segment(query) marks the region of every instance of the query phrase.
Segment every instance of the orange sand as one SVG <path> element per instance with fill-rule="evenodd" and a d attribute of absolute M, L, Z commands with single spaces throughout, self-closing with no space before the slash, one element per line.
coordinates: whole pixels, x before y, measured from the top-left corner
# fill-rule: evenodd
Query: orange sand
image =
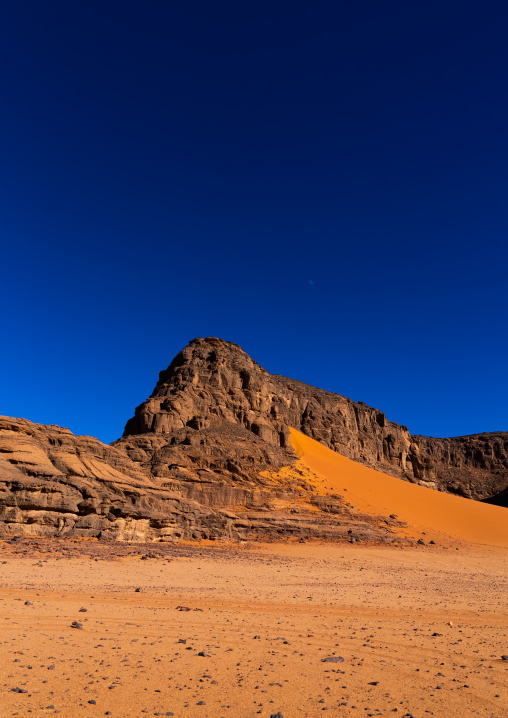
<path fill-rule="evenodd" d="M 507 634 L 508 552 L 462 545 L 458 551 L 436 547 L 401 548 L 329 544 L 249 545 L 237 548 L 206 545 L 168 548 L 172 560 L 116 556 L 117 546 L 109 546 L 110 558 L 86 556 L 87 544 L 81 544 L 82 556 L 68 556 L 64 542 L 49 553 L 35 549 L 25 555 L 12 555 L 12 547 L 0 541 L 0 718 L 27 718 L 31 716 L 138 718 L 169 715 L 175 718 L 268 718 L 280 711 L 285 718 L 315 718 L 323 714 L 343 718 L 386 716 L 502 718 L 508 714 L 508 663 L 500 657 L 508 652 Z M 72 620 L 82 622 L 83 630 L 71 629 Z M 322 661 L 333 656 L 344 659 L 337 663 Z M 12 692 L 16 686 L 27 693 Z M 182 613 L 177 606 L 192 609 Z"/>
<path fill-rule="evenodd" d="M 389 476 L 344 457 L 297 431 L 291 428 L 291 442 L 299 459 L 298 468 L 304 471 L 308 481 L 315 486 L 319 493 L 344 493 L 344 498 L 361 513 L 376 515 L 396 514 L 399 520 L 407 522 L 409 528 L 402 530 L 405 535 L 418 537 L 425 533 L 428 540 L 437 538 L 435 534 L 443 534 L 457 540 L 508 548 L 508 509 L 478 502 L 429 489 Z"/>
<path fill-rule="evenodd" d="M 323 713 L 340 718 L 388 716 L 504 718 L 508 712 L 508 644 L 507 639 L 508 547 L 507 510 L 448 495 L 401 481 L 348 460 L 294 430 L 291 435 L 302 477 L 321 493 L 340 493 L 362 513 L 385 515 L 393 513 L 408 523 L 407 535 L 440 538 L 440 545 L 408 548 L 319 543 L 222 546 L 218 543 L 164 548 L 166 555 L 140 559 L 148 547 L 132 545 L 133 556 L 122 556 L 114 543 L 97 551 L 91 542 L 38 542 L 36 547 L 0 544 L 0 718 L 46 715 L 127 718 L 168 715 L 177 718 L 267 718 L 279 712 L 286 718 L 315 718 Z M 72 629 L 72 621 L 82 622 L 83 630 Z M 461 541 L 458 551 L 449 549 L 453 541 Z M 283 469 L 286 479 L 295 467 Z"/>

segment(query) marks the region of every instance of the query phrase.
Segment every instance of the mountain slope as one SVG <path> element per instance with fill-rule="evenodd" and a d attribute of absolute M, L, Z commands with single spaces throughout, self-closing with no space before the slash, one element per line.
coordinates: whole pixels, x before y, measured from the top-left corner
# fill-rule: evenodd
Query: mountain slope
<path fill-rule="evenodd" d="M 317 537 L 329 539 L 348 538 L 354 533 L 357 538 L 390 542 L 398 538 L 390 529 L 399 522 L 371 516 L 362 516 L 339 497 L 323 499 L 316 494 L 296 466 L 296 457 L 288 452 L 291 460 L 285 468 L 287 475 L 277 476 L 261 470 L 283 465 L 263 461 L 264 453 L 263 441 L 231 432 L 228 436 L 240 444 L 244 443 L 249 456 L 259 462 L 229 480 L 217 470 L 187 471 L 182 467 L 167 479 L 152 475 L 131 460 L 126 453 L 106 445 L 91 437 L 76 437 L 66 428 L 35 424 L 23 419 L 0 417 L 0 535 L 13 536 L 24 535 L 138 541 L 179 541 L 183 539 L 217 539 L 234 540 L 255 538 L 276 539 L 284 536 Z M 224 449 L 224 432 L 220 432 L 221 450 Z M 214 432 L 207 432 L 208 439 L 212 441 Z"/>
<path fill-rule="evenodd" d="M 409 435 L 408 429 L 387 419 L 384 413 L 366 405 L 285 377 L 270 375 L 238 346 L 213 337 L 193 340 L 159 376 L 159 380 L 150 398 L 137 408 L 134 417 L 128 421 L 122 439 L 114 444 L 126 449 L 131 457 L 155 473 L 171 471 L 171 457 L 183 442 L 201 442 L 201 455 L 197 462 L 202 462 L 204 453 L 215 458 L 217 445 L 207 439 L 206 431 L 230 431 L 234 427 L 263 440 L 268 462 L 275 464 L 288 461 L 289 427 L 293 427 L 342 455 L 388 474 L 433 488 L 477 499 L 486 499 L 499 493 L 508 486 L 508 432 L 444 439 Z M 231 458 L 238 454 L 238 442 L 224 442 Z M 225 462 L 216 457 L 219 472 L 228 472 Z M 246 465 L 241 451 L 238 456 Z"/>
<path fill-rule="evenodd" d="M 297 431 L 291 430 L 291 441 L 302 467 L 314 476 L 314 485 L 316 492 L 326 495 L 342 492 L 361 514 L 377 516 L 391 513 L 406 525 L 399 530 L 401 535 L 414 537 L 425 541 L 453 539 L 508 548 L 508 525 L 506 509 L 448 494 L 437 492 L 390 477 L 341 456 Z"/>
<path fill-rule="evenodd" d="M 393 517 L 401 495 L 434 506 L 436 514 L 456 511 L 465 503 L 442 493 L 451 492 L 501 504 L 507 501 L 508 473 L 508 433 L 444 439 L 411 436 L 406 427 L 390 422 L 381 411 L 290 379 L 269 374 L 236 345 L 214 338 L 193 340 L 161 374 L 153 392 L 127 423 L 123 436 L 110 447 L 91 437 L 75 437 L 69 430 L 0 416 L 0 532 L 134 540 L 170 541 L 205 538 L 238 539 L 314 536 L 329 539 L 395 541 L 415 538 L 414 513 Z M 298 453 L 312 441 L 314 459 L 318 448 L 336 458 L 330 474 L 303 463 Z M 393 501 L 365 502 L 361 489 L 366 470 L 381 498 L 391 485 L 398 488 Z M 495 524 L 504 509 L 484 506 L 474 512 L 468 501 L 472 523 L 490 510 Z M 339 461 L 352 482 L 348 496 L 336 480 Z M 352 502 L 353 486 L 360 492 Z M 408 481 L 428 488 L 411 487 Z M 322 490 L 327 481 L 333 490 Z"/>

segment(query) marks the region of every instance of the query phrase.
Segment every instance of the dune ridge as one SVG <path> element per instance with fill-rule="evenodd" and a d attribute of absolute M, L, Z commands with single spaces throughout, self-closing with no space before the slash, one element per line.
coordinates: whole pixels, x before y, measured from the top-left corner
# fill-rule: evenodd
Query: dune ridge
<path fill-rule="evenodd" d="M 437 534 L 468 542 L 508 548 L 508 530 L 507 513 L 505 508 L 467 499 L 406 482 L 360 464 L 337 453 L 291 427 L 290 441 L 299 460 L 298 469 L 306 474 L 307 479 L 321 495 L 337 493 L 347 494 L 347 501 L 353 504 L 361 513 L 375 515 L 394 514 L 400 520 L 407 523 L 407 528 L 399 530 L 405 534 L 415 538 L 425 533 L 427 540 L 435 539 Z"/>

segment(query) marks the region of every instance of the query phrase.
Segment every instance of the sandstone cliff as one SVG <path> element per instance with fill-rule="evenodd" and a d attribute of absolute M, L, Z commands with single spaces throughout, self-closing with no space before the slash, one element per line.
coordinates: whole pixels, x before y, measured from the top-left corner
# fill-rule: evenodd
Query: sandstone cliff
<path fill-rule="evenodd" d="M 225 455 L 226 473 L 222 474 L 214 461 L 213 468 L 201 471 L 185 453 L 185 448 L 193 445 L 183 442 L 179 471 L 159 471 L 156 477 L 134 462 L 120 449 L 112 448 L 91 437 L 76 437 L 66 428 L 35 424 L 23 419 L 0 417 L 0 535 L 19 536 L 95 537 L 108 540 L 137 541 L 179 541 L 183 539 L 213 539 L 240 540 L 258 537 L 273 539 L 283 536 L 361 539 L 393 542 L 392 528 L 400 523 L 386 517 L 359 516 L 341 497 L 317 497 L 303 480 L 283 480 L 260 471 L 276 467 L 261 439 L 244 437 L 241 432 L 221 433 L 219 454 L 226 451 L 226 445 L 247 444 L 242 454 L 252 464 L 241 470 Z M 216 438 L 213 431 L 206 433 L 212 452 Z M 158 442 L 144 444 L 146 448 L 153 448 Z M 287 464 L 295 458 L 288 455 Z"/>
<path fill-rule="evenodd" d="M 226 442 L 228 459 L 209 444 L 207 433 L 212 428 L 216 433 L 216 448 L 221 442 L 221 433 L 237 428 L 248 431 L 241 434 L 246 440 L 253 435 L 264 441 L 266 463 L 276 466 L 288 461 L 288 426 L 293 427 L 349 458 L 389 474 L 427 486 L 477 499 L 488 499 L 508 487 L 508 432 L 443 439 L 410 435 L 407 427 L 390 422 L 383 412 L 366 405 L 285 377 L 270 375 L 238 346 L 215 338 L 192 340 L 161 375 L 151 397 L 136 409 L 134 417 L 127 422 L 123 437 L 116 445 L 125 448 L 131 457 L 155 474 L 174 471 L 179 462 L 170 458 L 178 454 L 185 443 L 199 445 L 200 450 L 186 452 L 194 464 L 206 468 L 212 463 L 221 474 L 229 471 L 227 461 L 237 462 L 238 467 L 258 465 L 258 457 L 247 458 L 236 446 Z"/>
<path fill-rule="evenodd" d="M 201 512 L 199 506 L 183 501 L 181 497 L 156 484 L 121 451 L 106 445 L 91 437 L 75 437 L 69 430 L 56 426 L 38 425 L 23 419 L 0 417 L 0 521 L 6 534 L 94 536 L 105 538 L 140 539 L 150 536 L 150 529 L 155 526 L 162 534 L 182 536 Z"/>
<path fill-rule="evenodd" d="M 342 496 L 319 496 L 313 489 L 311 478 L 300 471 L 289 441 L 289 427 L 294 427 L 345 456 L 392 475 L 438 489 L 506 505 L 508 481 L 508 433 L 498 433 L 445 439 L 411 436 L 407 428 L 389 421 L 383 412 L 293 380 L 269 374 L 236 345 L 214 338 L 193 340 L 162 373 L 151 397 L 136 409 L 134 417 L 127 422 L 123 436 L 110 447 L 91 437 L 75 437 L 68 429 L 34 424 L 23 419 L 0 417 L 0 531 L 8 535 L 21 534 L 94 537 L 106 539 L 170 541 L 205 538 L 242 539 L 286 536 L 361 539 L 392 541 L 399 523 L 396 517 L 361 516 Z"/>

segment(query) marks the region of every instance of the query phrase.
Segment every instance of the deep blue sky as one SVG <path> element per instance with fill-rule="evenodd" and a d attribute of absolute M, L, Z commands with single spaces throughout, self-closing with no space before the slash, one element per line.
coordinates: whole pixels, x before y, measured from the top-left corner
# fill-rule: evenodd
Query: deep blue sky
<path fill-rule="evenodd" d="M 135 406 L 149 395 L 160 372 L 192 337 L 214 335 L 238 343 L 264 367 L 373 405 L 414 432 L 442 436 L 508 429 L 507 330 L 508 5 L 504 2 L 296 2 L 44 1 L 5 0 L 0 10 L 0 264 L 1 294 L 0 413 L 63 425 L 109 442 L 118 437 Z"/>

